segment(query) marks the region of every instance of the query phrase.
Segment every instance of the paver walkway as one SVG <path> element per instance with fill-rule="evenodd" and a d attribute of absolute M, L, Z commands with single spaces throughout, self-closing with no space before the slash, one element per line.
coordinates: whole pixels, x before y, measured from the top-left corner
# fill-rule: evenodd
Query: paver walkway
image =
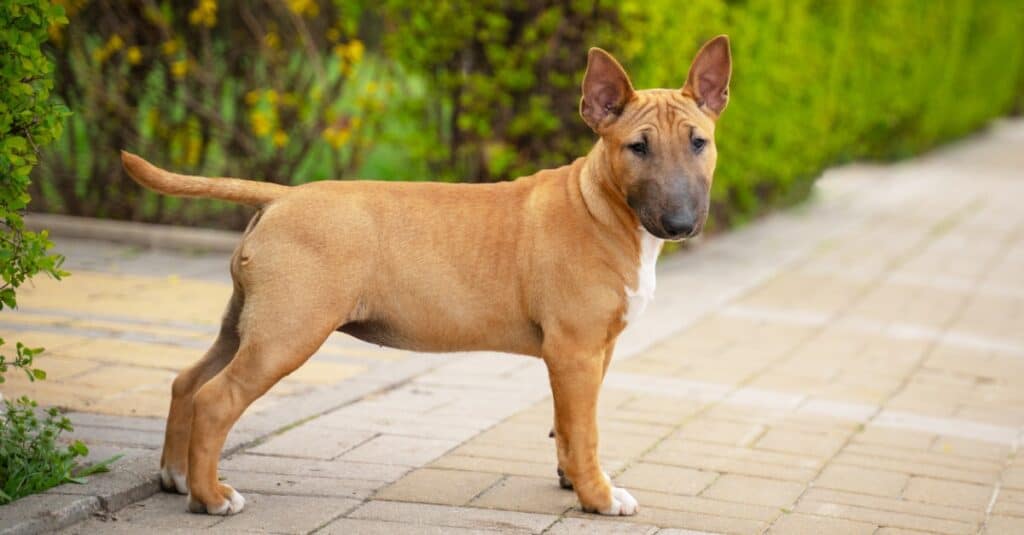
<path fill-rule="evenodd" d="M 1024 122 L 1015 121 L 923 158 L 888 166 L 853 166 L 832 171 L 819 183 L 812 201 L 669 258 L 660 263 L 657 298 L 645 317 L 625 335 L 603 389 L 600 414 L 603 459 L 617 484 L 631 490 L 642 506 L 636 517 L 609 519 L 579 513 L 573 493 L 558 489 L 550 429 L 551 405 L 543 364 L 532 359 L 488 354 L 429 356 L 377 350 L 340 338 L 329 343 L 306 376 L 300 373 L 242 419 L 231 440 L 236 449 L 222 464 L 223 476 L 249 499 L 244 513 L 228 518 L 186 514 L 183 497 L 157 492 L 110 515 L 67 528 L 68 533 L 163 531 L 382 533 L 544 532 L 549 533 L 1024 533 L 1024 459 L 1018 451 L 1024 428 L 1024 138 Z M 54 350 L 44 365 L 55 379 L 32 391 L 40 400 L 71 406 L 80 429 L 108 452 L 129 445 L 147 463 L 161 438 L 162 420 L 121 414 L 161 415 L 172 371 L 198 355 L 209 338 L 226 291 L 224 258 L 148 253 L 125 259 L 123 248 L 64 242 L 75 275 L 57 287 L 45 283 L 23 296 L 25 311 L 0 320 L 2 336 L 34 337 Z M 22 509 L 70 498 L 63 486 Z"/>

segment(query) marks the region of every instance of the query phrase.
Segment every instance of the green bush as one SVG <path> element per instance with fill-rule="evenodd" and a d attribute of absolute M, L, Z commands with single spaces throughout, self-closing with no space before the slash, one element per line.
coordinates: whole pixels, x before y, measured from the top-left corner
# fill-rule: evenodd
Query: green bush
<path fill-rule="evenodd" d="M 253 9 L 239 0 L 201 0 L 188 9 L 172 9 L 167 1 L 109 11 L 98 3 L 82 2 L 57 50 L 61 97 L 80 113 L 71 121 L 70 134 L 45 159 L 39 182 L 38 208 L 86 215 L 239 227 L 246 213 L 211 202 L 162 199 L 127 183 L 117 164 L 116 149 L 127 147 L 180 170 L 210 174 L 230 173 L 295 183 L 324 178 L 499 180 L 566 163 L 584 154 L 594 137 L 576 116 L 580 81 L 589 45 L 606 47 L 626 65 L 637 87 L 679 87 L 695 51 L 706 38 L 725 32 L 732 37 L 735 65 L 730 108 L 723 117 L 718 140 L 721 160 L 713 194 L 713 220 L 718 226 L 738 223 L 771 207 L 805 197 L 815 176 L 827 166 L 857 158 L 895 158 L 914 154 L 976 129 L 1020 104 L 1024 80 L 1024 41 L 1019 36 L 1024 14 L 1015 0 L 771 1 L 580 0 L 569 2 L 509 0 L 430 2 L 388 0 L 378 3 L 296 0 Z M 360 42 L 366 55 L 347 72 L 343 47 L 340 60 L 327 51 Z M 270 116 L 269 127 L 255 133 L 252 113 L 262 111 Z M 286 93 L 299 98 L 294 110 L 282 103 Z M 273 145 L 278 130 L 288 137 L 283 147 Z"/>

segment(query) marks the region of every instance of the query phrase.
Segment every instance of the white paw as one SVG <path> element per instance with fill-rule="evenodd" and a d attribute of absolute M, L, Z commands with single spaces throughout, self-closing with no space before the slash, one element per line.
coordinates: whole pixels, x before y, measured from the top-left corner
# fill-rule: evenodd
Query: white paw
<path fill-rule="evenodd" d="M 212 515 L 220 515 L 224 516 L 236 514 L 242 511 L 245 505 L 245 500 L 243 496 L 232 488 L 232 492 L 231 497 L 218 506 L 214 507 L 208 507 L 193 499 L 190 493 L 188 499 L 190 512 L 199 513 L 205 512 Z"/>
<path fill-rule="evenodd" d="M 636 514 L 638 510 L 638 502 L 626 489 L 618 487 L 612 487 L 612 503 L 607 509 L 599 511 L 600 514 L 614 516 L 630 516 Z"/>
<path fill-rule="evenodd" d="M 188 494 L 188 489 L 185 475 L 169 467 L 162 467 L 160 473 L 161 480 L 163 488 L 169 491 L 173 490 L 180 494 Z"/>

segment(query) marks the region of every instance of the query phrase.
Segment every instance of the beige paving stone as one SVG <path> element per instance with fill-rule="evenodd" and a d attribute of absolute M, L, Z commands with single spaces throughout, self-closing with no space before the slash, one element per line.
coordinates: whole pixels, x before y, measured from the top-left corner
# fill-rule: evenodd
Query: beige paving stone
<path fill-rule="evenodd" d="M 255 455 L 244 451 L 221 461 L 220 468 L 226 470 L 286 475 L 295 475 L 369 481 L 389 482 L 397 480 L 408 472 L 408 468 L 394 465 L 353 462 L 337 460 L 330 461 L 305 459 L 298 463 L 294 458 L 273 456 Z"/>
<path fill-rule="evenodd" d="M 400 502 L 390 502 L 373 500 L 363 504 L 347 515 L 349 518 L 408 523 L 420 525 L 506 531 L 517 530 L 539 533 L 558 520 L 558 516 L 541 514 L 466 507 L 459 507 Z"/>
<path fill-rule="evenodd" d="M 95 387 L 109 395 L 148 386 L 164 388 L 169 398 L 171 383 L 176 375 L 173 371 L 135 366 L 115 365 L 107 365 L 65 381 L 69 384 L 77 384 L 87 387 Z"/>
<path fill-rule="evenodd" d="M 358 500 L 331 497 L 268 495 L 249 493 L 246 497 L 246 507 L 242 514 L 227 517 L 224 521 L 216 525 L 215 530 L 241 530 L 253 532 L 298 533 L 305 534 L 326 524 L 333 519 L 343 515 L 360 504 Z"/>
<path fill-rule="evenodd" d="M 909 529 L 898 528 L 888 527 L 883 527 L 878 529 L 875 533 L 875 535 L 925 535 L 929 532 L 924 531 Z"/>
<path fill-rule="evenodd" d="M 650 507 L 727 517 L 763 521 L 770 521 L 780 514 L 779 508 L 748 503 L 741 503 L 711 499 L 697 496 L 687 496 L 635 489 L 628 489 L 638 501 L 641 508 Z"/>
<path fill-rule="evenodd" d="M 739 445 L 753 433 L 757 433 L 762 430 L 757 424 L 753 424 L 726 420 L 709 419 L 702 417 L 686 424 L 678 432 L 674 434 L 672 438 L 691 438 L 706 442 L 711 442 L 729 445 Z"/>
<path fill-rule="evenodd" d="M 781 429 L 770 429 L 756 442 L 756 447 L 762 449 L 792 453 L 814 457 L 827 458 L 835 454 L 847 440 L 846 433 L 835 432 L 826 434 L 810 433 Z"/>
<path fill-rule="evenodd" d="M 798 513 L 789 513 L 777 518 L 768 532 L 774 534 L 799 535 L 815 535 L 819 534 L 840 535 L 846 535 L 873 534 L 878 527 L 871 523 L 853 521 L 841 519 L 815 516 Z"/>
<path fill-rule="evenodd" d="M 972 457 L 959 455 L 953 452 L 931 450 L 927 451 L 912 451 L 861 444 L 852 444 L 842 451 L 846 453 L 868 456 L 876 456 L 885 458 L 932 464 L 953 468 L 972 470 L 980 472 L 998 472 L 1004 464 L 1004 459 L 995 459 L 980 457 Z"/>
<path fill-rule="evenodd" d="M 458 447 L 450 453 L 456 455 L 494 459 L 531 462 L 557 462 L 554 441 L 549 439 L 549 443 L 535 448 L 531 447 L 491 444 L 478 444 L 474 441 Z"/>
<path fill-rule="evenodd" d="M 825 489 L 811 488 L 802 497 L 800 503 L 811 502 L 847 505 L 876 510 L 910 515 L 958 521 L 965 523 L 978 523 L 985 517 L 981 512 L 967 509 L 911 501 L 907 500 Z"/>
<path fill-rule="evenodd" d="M 733 518 L 706 514 L 647 507 L 642 506 L 636 515 L 627 517 L 619 517 L 618 521 L 650 525 L 654 525 L 665 528 L 683 528 L 687 530 L 725 534 L 758 534 L 763 532 L 769 523 L 754 520 Z M 578 518 L 588 514 L 573 510 L 566 515 Z"/>
<path fill-rule="evenodd" d="M 556 480 L 549 478 L 531 478 L 519 476 L 508 476 L 495 485 L 489 488 L 469 503 L 470 506 L 527 512 L 555 514 L 559 515 L 578 504 L 575 494 L 559 487 Z"/>
<path fill-rule="evenodd" d="M 918 529 L 930 532 L 956 534 L 976 533 L 977 528 L 976 524 L 934 518 L 854 506 L 801 500 L 795 511 L 813 515 L 839 518 L 854 521 L 858 521 L 882 526 Z"/>
<path fill-rule="evenodd" d="M 315 533 L 322 534 L 353 535 L 470 535 L 484 533 L 490 534 L 511 533 L 530 533 L 529 531 L 513 530 L 492 530 L 477 528 L 472 529 L 447 526 L 432 526 L 421 524 L 373 520 L 365 520 L 346 518 L 340 518 L 333 521 Z"/>
<path fill-rule="evenodd" d="M 349 498 L 362 500 L 370 497 L 385 482 L 313 476 L 275 474 L 230 470 L 221 468 L 218 475 L 226 482 L 242 493 L 274 494 L 304 496 L 327 496 Z"/>
<path fill-rule="evenodd" d="M 910 478 L 907 474 L 896 472 L 891 472 L 838 464 L 831 464 L 825 468 L 814 482 L 815 487 L 826 488 L 881 496 L 900 497 Z"/>
<path fill-rule="evenodd" d="M 287 376 L 290 379 L 304 384 L 327 385 L 334 384 L 342 380 L 366 371 L 367 367 L 362 365 L 346 364 L 313 360 L 310 360 Z"/>
<path fill-rule="evenodd" d="M 336 458 L 373 438 L 375 433 L 363 430 L 347 430 L 318 426 L 316 420 L 288 430 L 281 434 L 275 436 L 249 451 L 256 454 L 316 459 L 331 459 Z"/>
<path fill-rule="evenodd" d="M 93 412 L 112 415 L 135 416 L 166 417 L 168 413 L 171 399 L 169 393 L 164 392 L 156 393 L 150 392 L 131 392 L 104 398 L 92 404 L 88 409 Z"/>
<path fill-rule="evenodd" d="M 982 484 L 992 484 L 998 476 L 998 471 L 980 471 L 976 469 L 958 469 L 945 466 L 903 459 L 896 459 L 842 452 L 834 460 L 844 464 L 884 470 L 901 472 L 911 475 L 932 477 L 938 479 L 943 479 Z"/>
<path fill-rule="evenodd" d="M 699 445 L 695 442 L 683 443 L 666 441 L 642 457 L 644 461 L 660 464 L 685 467 L 714 472 L 728 473 L 802 482 L 810 481 L 817 473 L 820 462 L 812 459 L 804 461 L 778 458 L 779 454 L 772 452 L 760 452 L 743 448 L 731 448 L 722 446 L 720 451 L 707 447 L 712 445 Z"/>
<path fill-rule="evenodd" d="M 1002 483 L 1003 487 L 1011 489 L 1024 490 L 1024 465 L 1018 464 L 1009 468 L 1002 474 Z M 1018 461 L 1024 457 L 1018 456 Z"/>
<path fill-rule="evenodd" d="M 783 507 L 792 504 L 803 491 L 805 487 L 799 483 L 746 476 L 731 474 L 726 474 L 722 476 L 703 492 L 702 496 L 711 498 L 743 503 L 752 503 L 762 505 Z"/>
<path fill-rule="evenodd" d="M 853 443 L 875 444 L 908 449 L 928 449 L 936 440 L 936 435 L 914 431 L 901 430 L 869 425 L 862 431 L 856 434 L 852 439 Z"/>
<path fill-rule="evenodd" d="M 990 501 L 993 491 L 992 487 L 987 486 L 921 477 L 912 477 L 904 493 L 904 498 L 915 501 L 959 507 L 984 511 Z"/>
<path fill-rule="evenodd" d="M 342 455 L 342 459 L 354 461 L 412 466 L 419 466 L 427 463 L 437 458 L 457 445 L 456 441 L 441 440 L 413 437 L 402 437 L 387 435 L 380 435 Z"/>
<path fill-rule="evenodd" d="M 563 518 L 545 531 L 545 535 L 574 535 L 583 533 L 597 535 L 651 535 L 659 529 L 652 525 L 638 524 L 608 520 L 603 520 L 579 518 Z"/>
<path fill-rule="evenodd" d="M 501 475 L 491 473 L 473 472 L 457 470 L 445 470 L 430 468 L 423 468 L 414 471 L 376 494 L 375 499 L 429 503 L 448 505 L 463 505 L 502 479 Z"/>
<path fill-rule="evenodd" d="M 993 515 L 986 522 L 984 533 L 994 535 L 1018 535 L 1024 532 L 1024 518 L 1016 517 Z"/>
<path fill-rule="evenodd" d="M 62 348 L 62 354 L 72 358 L 78 358 L 98 362 L 130 365 L 171 370 L 179 370 L 194 363 L 201 357 L 205 350 L 197 348 L 185 347 L 107 339 L 94 339 L 79 346 Z"/>
<path fill-rule="evenodd" d="M 556 479 L 557 462 L 539 463 L 470 457 L 450 454 L 442 457 L 433 462 L 430 466 L 438 468 L 445 468 L 524 476 L 543 477 L 549 476 Z"/>
<path fill-rule="evenodd" d="M 991 512 L 994 514 L 1018 517 L 1024 517 L 1024 491 L 1001 488 Z"/>
<path fill-rule="evenodd" d="M 671 466 L 651 464 L 642 462 L 631 465 L 626 471 L 614 477 L 616 484 L 631 489 L 640 489 L 656 491 L 672 494 L 697 495 L 719 477 L 718 473 Z"/>

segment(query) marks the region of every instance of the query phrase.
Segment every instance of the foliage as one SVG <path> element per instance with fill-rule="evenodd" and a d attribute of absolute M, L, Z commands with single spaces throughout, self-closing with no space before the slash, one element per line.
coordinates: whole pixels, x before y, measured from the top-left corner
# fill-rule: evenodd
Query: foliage
<path fill-rule="evenodd" d="M 99 1 L 70 2 L 72 25 L 54 33 L 62 98 L 77 112 L 69 123 L 69 134 L 45 160 L 38 193 L 48 209 L 116 218 L 243 225 L 248 213 L 236 206 L 210 201 L 184 203 L 139 189 L 119 169 L 116 150 L 124 148 L 147 155 L 160 164 L 193 174 L 255 176 L 284 183 L 353 175 L 377 149 L 369 141 L 385 137 L 383 105 L 395 91 L 416 92 L 389 82 L 377 83 L 375 73 L 392 67 L 367 60 L 366 46 L 357 33 L 362 10 L 358 2 L 203 0 L 186 10 L 174 3 Z"/>
<path fill-rule="evenodd" d="M 52 245 L 45 233 L 25 231 L 22 214 L 29 202 L 29 174 L 37 162 L 37 150 L 60 136 L 63 118 L 67 115 L 67 109 L 50 98 L 53 86 L 51 62 L 41 53 L 41 44 L 47 40 L 48 25 L 66 22 L 62 10 L 46 1 L 24 0 L 1 0 L 0 6 L 0 54 L 0 202 L 0 309 L 16 307 L 16 288 L 34 275 L 42 272 L 57 278 L 64 274 L 60 269 L 62 258 L 47 252 Z M 31 361 L 31 354 L 25 356 L 20 349 L 15 362 Z M 5 361 L 0 355 L 0 370 Z"/>
<path fill-rule="evenodd" d="M 214 202 L 160 198 L 124 181 L 115 149 L 130 148 L 185 172 L 254 176 L 289 182 L 356 176 L 384 179 L 500 180 L 562 164 L 584 154 L 594 138 L 577 116 L 579 85 L 588 46 L 603 46 L 622 60 L 637 87 L 680 87 L 699 43 L 720 32 L 731 35 L 735 62 L 732 97 L 718 135 L 721 159 L 713 193 L 713 214 L 718 225 L 736 224 L 773 206 L 802 198 L 823 167 L 857 158 L 890 158 L 911 155 L 972 130 L 1020 105 L 1024 84 L 1024 45 L 1016 29 L 1024 26 L 1024 12 L 1014 0 L 897 0 L 893 2 L 732 0 L 695 0 L 684 5 L 668 0 L 581 0 L 387 1 L 349 3 L 342 0 L 202 0 L 174 10 L 171 0 L 140 2 L 78 0 L 57 50 L 62 98 L 81 113 L 72 120 L 70 134 L 44 160 L 39 188 L 40 208 L 86 215 L 240 227 L 245 213 Z"/>
<path fill-rule="evenodd" d="M 0 193 L 0 310 L 17 307 L 16 289 L 27 280 L 41 272 L 58 279 L 65 274 L 60 268 L 63 258 L 47 251 L 53 246 L 45 232 L 35 233 L 25 229 L 22 214 L 29 202 L 29 173 L 37 162 L 37 150 L 60 136 L 63 118 L 68 114 L 67 109 L 50 98 L 53 85 L 51 62 L 41 53 L 41 44 L 47 40 L 47 27 L 66 22 L 62 9 L 46 1 L 24 0 L 3 0 L 0 5 L 0 43 Z M 17 342 L 13 358 L 0 353 L 0 382 L 4 382 L 2 375 L 10 366 L 22 368 L 32 379 L 46 377 L 43 372 L 32 367 L 33 357 L 42 350 L 28 348 Z M 5 341 L 0 339 L 0 349 Z"/>
<path fill-rule="evenodd" d="M 4 400 L 4 411 L 0 416 L 0 506 L 24 496 L 40 492 L 66 482 L 83 483 L 86 476 L 107 471 L 110 464 L 118 459 L 120 455 L 86 467 L 80 466 L 76 459 L 86 457 L 90 450 L 78 439 L 64 446 L 58 439 L 64 431 L 73 431 L 70 421 L 55 408 L 47 409 L 40 417 L 36 402 L 23 397 L 13 401 Z"/>
<path fill-rule="evenodd" d="M 620 14 L 615 2 L 604 0 L 565 2 L 552 1 L 458 0 L 442 3 L 390 0 L 384 3 L 384 15 L 388 20 L 403 21 L 386 41 L 387 51 L 426 76 L 439 96 L 431 104 L 446 146 L 435 152 L 434 167 L 439 173 L 472 181 L 487 181 L 530 174 L 541 168 L 562 165 L 574 157 L 584 155 L 592 142 L 589 130 L 578 118 L 579 87 L 586 64 L 586 50 L 595 43 L 616 42 Z"/>

